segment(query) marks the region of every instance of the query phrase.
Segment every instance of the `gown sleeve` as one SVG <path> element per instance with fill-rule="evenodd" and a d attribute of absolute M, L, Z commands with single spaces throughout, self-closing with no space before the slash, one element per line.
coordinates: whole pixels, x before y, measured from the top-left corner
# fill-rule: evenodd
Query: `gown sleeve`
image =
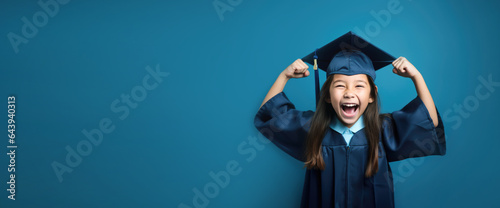
<path fill-rule="evenodd" d="M 315 112 L 311 111 L 302 111 L 296 110 L 294 105 L 288 99 L 284 92 L 280 92 L 269 100 L 260 108 L 255 117 L 254 122 L 257 129 L 267 138 L 271 141 L 279 148 L 296 159 L 301 161 L 305 161 L 305 143 L 308 131 L 310 127 L 310 121 Z"/>
<path fill-rule="evenodd" d="M 401 110 L 393 112 L 390 116 L 384 116 L 382 124 L 381 140 L 389 162 L 402 160 L 408 158 L 421 157 L 431 155 L 445 155 L 446 151 L 446 144 L 443 123 L 438 111 L 438 126 L 434 127 L 432 120 L 428 111 L 421 99 L 417 96 Z"/>

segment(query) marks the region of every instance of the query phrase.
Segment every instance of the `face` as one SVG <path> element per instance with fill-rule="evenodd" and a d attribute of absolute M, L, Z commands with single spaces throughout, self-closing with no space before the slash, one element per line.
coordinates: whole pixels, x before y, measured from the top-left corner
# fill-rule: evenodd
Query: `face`
<path fill-rule="evenodd" d="M 331 104 L 335 111 L 339 120 L 348 128 L 352 127 L 367 108 L 368 104 L 373 102 L 374 98 L 370 97 L 370 93 L 371 89 L 369 84 L 367 75 L 363 74 L 351 75 L 334 74 L 333 80 L 329 89 L 330 98 L 325 101 Z"/>

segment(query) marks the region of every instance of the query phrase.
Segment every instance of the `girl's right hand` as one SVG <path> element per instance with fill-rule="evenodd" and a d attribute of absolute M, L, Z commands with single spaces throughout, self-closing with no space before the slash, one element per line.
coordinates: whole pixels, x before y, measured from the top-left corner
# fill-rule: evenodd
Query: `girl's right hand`
<path fill-rule="evenodd" d="M 300 78 L 309 76 L 309 74 L 310 74 L 308 70 L 309 66 L 302 61 L 301 59 L 297 59 L 290 65 L 280 74 L 284 75 L 287 79 L 294 78 Z"/>

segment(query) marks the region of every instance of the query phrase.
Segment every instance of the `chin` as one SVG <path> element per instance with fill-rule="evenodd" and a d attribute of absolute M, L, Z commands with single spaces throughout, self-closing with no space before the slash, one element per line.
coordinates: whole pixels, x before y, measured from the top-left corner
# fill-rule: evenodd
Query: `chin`
<path fill-rule="evenodd" d="M 345 118 L 339 117 L 339 120 L 346 126 L 350 128 L 352 126 L 356 123 L 359 118 L 360 117 L 352 118 Z"/>

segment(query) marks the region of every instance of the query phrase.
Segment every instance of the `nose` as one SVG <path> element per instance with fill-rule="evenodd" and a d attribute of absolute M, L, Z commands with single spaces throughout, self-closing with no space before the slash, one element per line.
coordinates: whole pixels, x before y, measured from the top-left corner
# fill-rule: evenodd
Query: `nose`
<path fill-rule="evenodd" d="M 348 90 L 346 90 L 344 94 L 344 98 L 354 98 L 355 97 L 353 93 Z"/>

